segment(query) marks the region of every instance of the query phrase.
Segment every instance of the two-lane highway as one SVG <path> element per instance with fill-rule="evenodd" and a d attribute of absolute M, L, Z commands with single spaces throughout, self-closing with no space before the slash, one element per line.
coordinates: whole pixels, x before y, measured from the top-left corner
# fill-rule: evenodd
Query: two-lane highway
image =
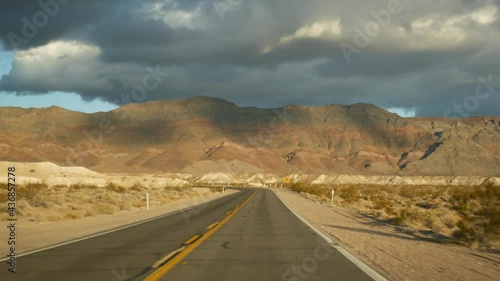
<path fill-rule="evenodd" d="M 189 280 L 260 281 L 282 280 L 287 281 L 312 280 L 350 280 L 359 281 L 372 279 L 320 237 L 292 213 L 271 190 L 259 190 L 251 200 L 236 213 L 234 217 L 197 248 L 181 262 L 166 273 L 160 280 Z"/>
<path fill-rule="evenodd" d="M 0 274 L 0 280 L 21 280 L 46 281 L 66 280 L 77 281 L 104 280 L 109 281 L 140 280 L 148 274 L 152 265 L 170 251 L 177 248 L 188 238 L 205 230 L 208 225 L 218 220 L 248 197 L 254 191 L 248 190 L 243 191 L 227 196 L 194 209 L 175 214 L 125 229 L 67 245 L 21 257 L 17 261 L 17 272 L 13 274 L 8 272 L 6 263 L 2 262 Z M 22 248 L 22 237 L 19 237 L 19 248 Z"/>
<path fill-rule="evenodd" d="M 242 189 L 242 191 L 209 203 L 197 208 L 157 219 L 149 222 L 100 236 L 18 258 L 17 274 L 9 274 L 5 266 L 0 274 L 0 280 L 116 280 L 181 280 L 246 281 L 287 280 L 291 281 L 308 280 L 374 280 L 325 241 L 292 213 L 271 190 L 260 189 Z"/>

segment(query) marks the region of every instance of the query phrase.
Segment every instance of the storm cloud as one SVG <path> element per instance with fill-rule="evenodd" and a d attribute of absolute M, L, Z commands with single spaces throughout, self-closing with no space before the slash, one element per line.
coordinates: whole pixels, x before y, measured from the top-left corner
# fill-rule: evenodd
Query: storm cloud
<path fill-rule="evenodd" d="M 313 105 L 336 103 L 345 104 L 368 102 L 386 108 L 414 109 L 417 115 L 466 117 L 476 115 L 499 115 L 500 95 L 500 0 L 421 0 L 376 0 L 372 1 L 352 0 L 200 0 L 126 1 L 41 0 L 37 1 L 4 1 L 0 6 L 0 41 L 4 52 L 13 52 L 14 58 L 10 72 L 0 79 L 0 91 L 34 95 L 56 91 L 78 93 L 85 100 L 101 99 L 118 104 L 125 103 L 121 97 L 130 93 L 148 74 L 148 67 L 168 74 L 157 87 L 148 91 L 143 100 L 175 99 L 201 95 L 223 98 L 242 106 L 276 107 L 291 103 Z"/>

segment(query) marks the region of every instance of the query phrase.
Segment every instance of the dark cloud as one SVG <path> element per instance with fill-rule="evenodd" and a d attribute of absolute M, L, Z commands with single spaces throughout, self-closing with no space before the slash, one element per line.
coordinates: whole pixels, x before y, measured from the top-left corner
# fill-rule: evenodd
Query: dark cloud
<path fill-rule="evenodd" d="M 114 9 L 119 0 L 102 1 L 94 0 L 29 0 L 25 1 L 3 1 L 0 5 L 0 40 L 5 50 L 22 50 L 44 45 L 51 41 L 65 36 L 69 33 L 82 28 L 89 24 L 94 24 L 107 15 L 111 14 L 112 9 Z M 18 40 L 12 40 L 13 35 L 18 36 L 26 40 L 17 45 Z"/>
<path fill-rule="evenodd" d="M 148 90 L 144 100 L 168 99 L 202 95 L 224 98 L 243 106 L 275 107 L 290 103 L 313 105 L 340 103 L 370 102 L 387 108 L 414 108 L 419 115 L 442 115 L 455 106 L 469 102 L 467 115 L 498 115 L 500 85 L 490 86 L 494 90 L 487 99 L 472 103 L 479 77 L 498 76 L 500 61 L 498 57 L 500 33 L 499 0 L 421 1 L 400 0 L 401 12 L 394 14 L 371 36 L 366 35 L 370 24 L 377 21 L 377 15 L 387 15 L 389 0 L 364 1 L 296 0 L 132 0 L 124 1 L 70 0 L 68 4 L 59 5 L 59 11 L 29 39 L 15 47 L 11 43 L 12 34 L 23 36 L 23 16 L 33 23 L 33 16 L 43 10 L 37 1 L 4 1 L 0 6 L 0 41 L 6 51 L 15 51 L 11 72 L 0 79 L 0 90 L 36 94 L 54 91 L 76 92 L 86 100 L 100 99 L 123 104 L 122 95 L 130 95 L 135 87 L 142 84 L 148 73 L 146 67 L 157 67 L 168 75 L 156 88 Z M 340 44 L 347 44 L 353 48 L 348 61 Z M 369 40 L 362 46 L 356 43 L 362 37 Z M 57 0 L 42 0 L 45 4 Z"/>

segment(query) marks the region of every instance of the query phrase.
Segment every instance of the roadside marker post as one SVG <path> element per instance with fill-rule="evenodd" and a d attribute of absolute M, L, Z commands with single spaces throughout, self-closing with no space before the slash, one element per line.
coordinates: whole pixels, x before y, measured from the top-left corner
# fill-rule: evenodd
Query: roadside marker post
<path fill-rule="evenodd" d="M 147 191 L 146 196 L 146 207 L 148 211 L 149 209 L 149 194 Z"/>
<path fill-rule="evenodd" d="M 333 189 L 332 188 L 331 197 L 331 206 L 333 206 L 334 198 L 334 193 L 335 193 Z"/>

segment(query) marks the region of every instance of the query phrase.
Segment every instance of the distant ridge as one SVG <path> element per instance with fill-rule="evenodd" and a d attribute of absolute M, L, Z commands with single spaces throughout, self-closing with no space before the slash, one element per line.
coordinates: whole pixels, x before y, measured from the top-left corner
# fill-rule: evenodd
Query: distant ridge
<path fill-rule="evenodd" d="M 291 105 L 273 109 L 242 107 L 221 99 L 199 96 L 183 100 L 155 101 L 139 104 L 128 104 L 112 111 L 89 114 L 71 111 L 58 107 L 36 109 L 0 108 L 0 160 L 13 161 L 48 161 L 64 166 L 80 165 L 101 172 L 179 172 L 186 171 L 203 173 L 207 170 L 241 174 L 259 171 L 278 174 L 294 172 L 307 173 L 382 175 L 429 175 L 450 176 L 459 175 L 500 176 L 500 117 L 478 117 L 463 119 L 429 118 L 404 118 L 371 104 L 311 106 Z"/>

